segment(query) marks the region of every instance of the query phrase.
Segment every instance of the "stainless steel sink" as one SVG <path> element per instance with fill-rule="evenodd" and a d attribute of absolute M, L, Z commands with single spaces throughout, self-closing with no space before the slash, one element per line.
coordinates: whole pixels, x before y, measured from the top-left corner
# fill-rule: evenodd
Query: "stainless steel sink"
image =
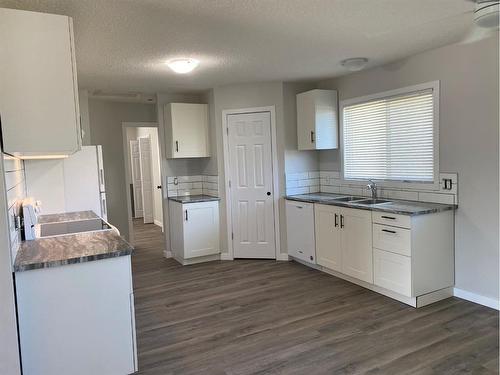
<path fill-rule="evenodd" d="M 354 203 L 368 205 L 374 205 L 388 203 L 392 202 L 390 200 L 378 199 L 362 199 L 364 200 L 359 200 Z"/>
<path fill-rule="evenodd" d="M 336 201 L 345 202 L 358 201 L 366 199 L 364 197 L 348 196 L 342 196 L 344 197 L 334 198 L 331 200 Z"/>

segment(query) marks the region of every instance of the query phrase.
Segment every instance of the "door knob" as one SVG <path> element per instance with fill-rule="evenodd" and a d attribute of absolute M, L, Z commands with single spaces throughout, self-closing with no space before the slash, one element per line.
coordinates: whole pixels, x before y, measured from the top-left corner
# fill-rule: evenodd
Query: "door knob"
<path fill-rule="evenodd" d="M 270 196 L 271 194 L 271 192 L 267 192 L 267 196 Z"/>
<path fill-rule="evenodd" d="M 158 184 L 157 189 L 161 189 L 162 187 L 163 186 L 159 185 Z"/>

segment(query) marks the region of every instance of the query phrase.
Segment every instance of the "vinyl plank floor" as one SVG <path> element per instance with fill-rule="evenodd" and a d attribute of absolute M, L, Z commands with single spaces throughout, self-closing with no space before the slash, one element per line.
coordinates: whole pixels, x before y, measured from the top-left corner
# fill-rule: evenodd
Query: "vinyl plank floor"
<path fill-rule="evenodd" d="M 413 308 L 335 277 L 292 262 L 256 260 L 219 261 L 184 267 L 173 260 L 163 258 L 163 236 L 159 227 L 134 220 L 136 252 L 132 255 L 139 367 L 141 375 L 207 374 L 214 375 L 297 374 L 499 374 L 499 316 L 497 311 L 456 298 L 451 298 L 420 309 Z"/>

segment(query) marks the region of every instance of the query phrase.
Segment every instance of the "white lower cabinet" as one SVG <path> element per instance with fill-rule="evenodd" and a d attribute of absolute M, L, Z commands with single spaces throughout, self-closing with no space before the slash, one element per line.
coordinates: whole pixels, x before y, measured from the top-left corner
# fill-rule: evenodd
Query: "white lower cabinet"
<path fill-rule="evenodd" d="M 314 222 L 314 204 L 287 200 L 286 205 L 287 233 L 288 254 L 303 261 L 316 264 Z"/>
<path fill-rule="evenodd" d="M 329 205 L 315 204 L 315 211 L 316 244 L 317 262 L 320 265 L 370 283 L 373 282 L 372 253 L 372 233 L 371 212 L 369 211 L 339 207 Z"/>
<path fill-rule="evenodd" d="M 24 271 L 15 273 L 19 335 L 23 374 L 28 375 L 48 375 L 63 374 L 82 375 L 95 374 L 118 375 L 133 374 L 137 369 L 137 355 L 134 306 L 131 267 L 131 255 L 55 267 Z"/>
<path fill-rule="evenodd" d="M 373 282 L 372 236 L 371 213 L 370 211 L 356 209 L 342 208 L 341 213 L 341 226 L 342 270 L 343 273 L 369 283 Z"/>
<path fill-rule="evenodd" d="M 374 267 L 374 284 L 403 295 L 410 297 L 411 295 L 411 258 L 406 256 L 393 253 L 377 249 L 373 249 Z"/>
<path fill-rule="evenodd" d="M 210 260 L 216 255 L 220 254 L 219 237 L 219 205 L 218 201 L 187 203 L 182 203 L 171 201 L 169 202 L 170 222 L 170 229 L 172 252 L 175 259 L 184 264 L 196 263 L 197 261 Z"/>
<path fill-rule="evenodd" d="M 454 214 L 452 210 L 442 212 L 411 216 L 350 208 L 331 205 L 306 203 L 295 201 L 286 201 L 287 232 L 289 255 L 307 262 L 309 254 L 315 249 L 316 263 L 320 269 L 401 301 L 415 307 L 419 307 L 451 296 L 454 283 Z"/>

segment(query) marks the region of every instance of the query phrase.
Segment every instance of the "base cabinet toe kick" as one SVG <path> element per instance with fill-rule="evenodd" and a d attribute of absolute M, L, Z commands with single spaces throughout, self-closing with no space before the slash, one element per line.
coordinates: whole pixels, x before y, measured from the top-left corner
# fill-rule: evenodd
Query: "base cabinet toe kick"
<path fill-rule="evenodd" d="M 303 264 L 344 279 L 407 304 L 414 307 L 421 307 L 452 296 L 454 283 L 454 210 L 412 216 L 336 206 L 335 205 L 287 200 L 286 205 L 288 254 L 293 259 Z"/>

